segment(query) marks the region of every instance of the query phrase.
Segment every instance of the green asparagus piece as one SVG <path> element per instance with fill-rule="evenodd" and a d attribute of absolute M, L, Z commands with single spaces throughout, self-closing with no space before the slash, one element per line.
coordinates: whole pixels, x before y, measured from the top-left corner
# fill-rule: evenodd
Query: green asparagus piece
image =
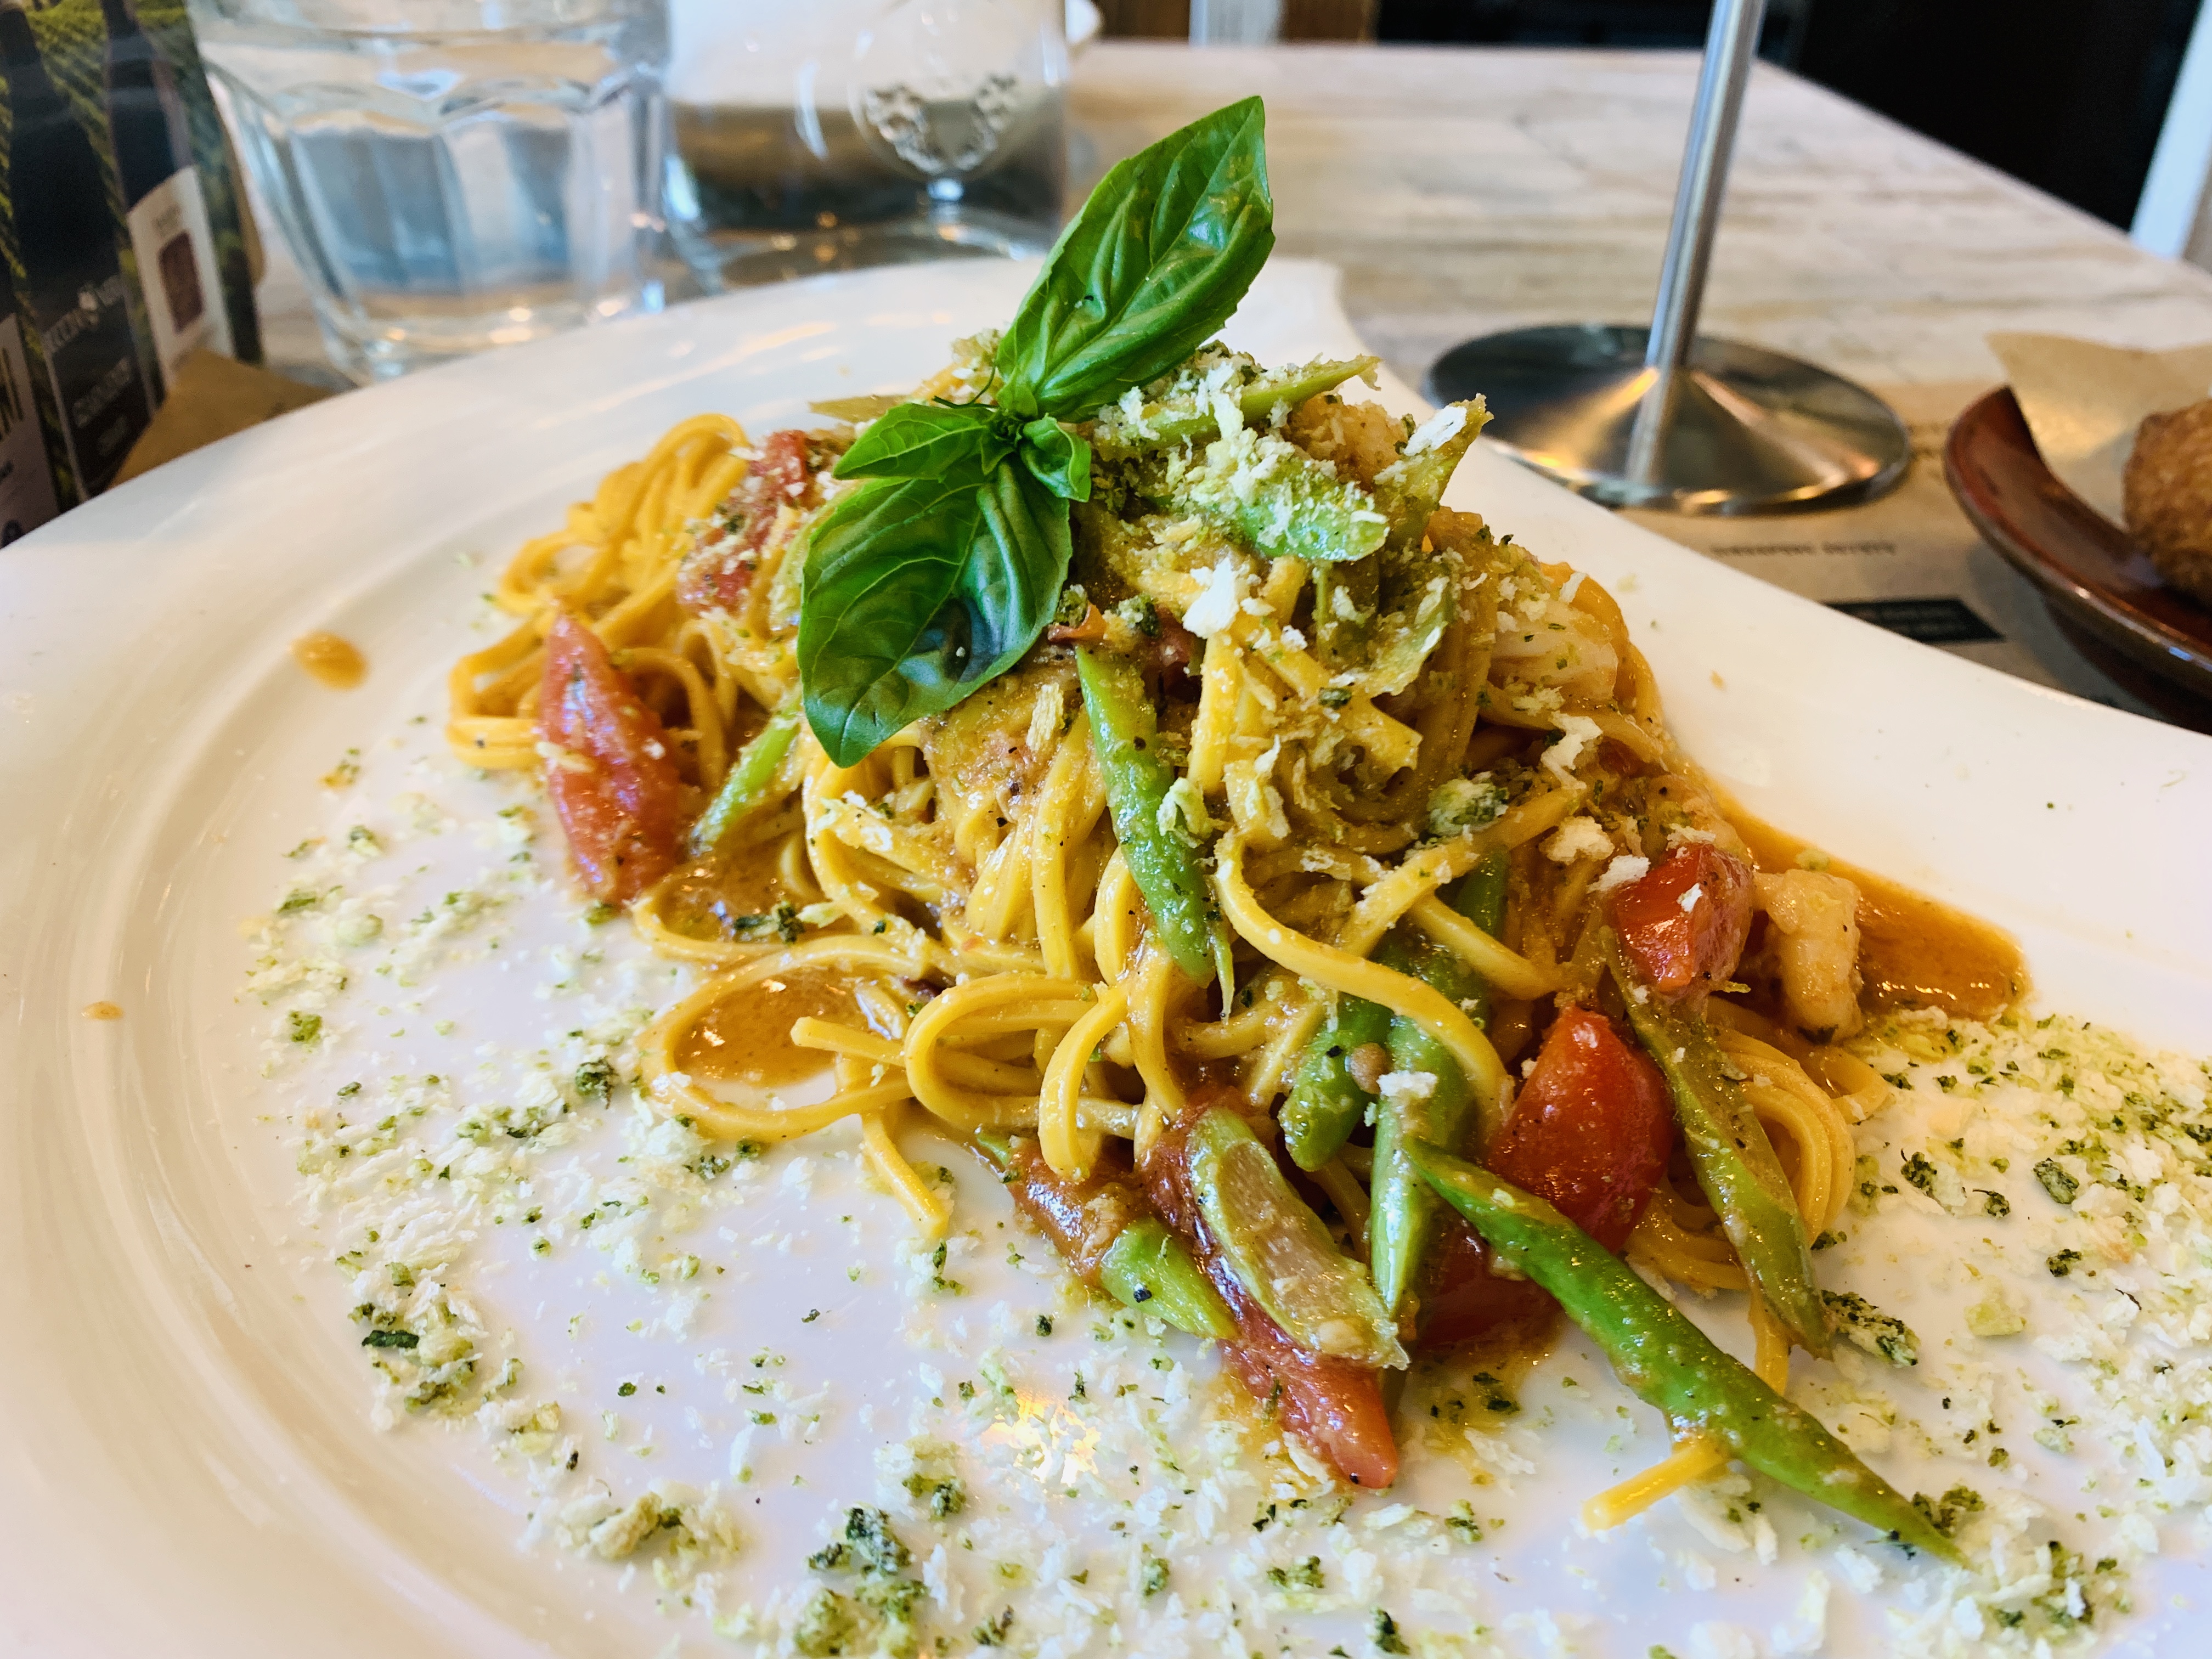
<path fill-rule="evenodd" d="M 1509 856 L 1502 848 L 1487 853 L 1460 884 L 1450 900 L 1453 908 L 1494 939 L 1503 933 L 1510 863 Z M 1489 984 L 1480 975 L 1468 972 L 1464 976 L 1468 988 L 1461 1001 L 1476 1026 L 1487 1031 L 1493 1010 Z"/>
<path fill-rule="evenodd" d="M 1238 392 L 1239 406 L 1248 422 L 1268 422 L 1278 406 L 1292 411 L 1314 397 L 1331 391 L 1349 380 L 1369 374 L 1381 362 L 1378 356 L 1368 355 L 1348 360 L 1316 359 L 1307 363 L 1266 370 Z"/>
<path fill-rule="evenodd" d="M 781 765 L 799 728 L 802 712 L 796 700 L 775 714 L 740 753 L 705 812 L 691 826 L 689 841 L 690 853 L 696 859 L 714 856 L 729 833 L 763 799 Z"/>
<path fill-rule="evenodd" d="M 1412 1140 L 1431 1140 L 1449 1146 L 1462 1145 L 1467 1125 L 1468 1095 L 1460 1067 L 1443 1048 L 1412 1021 L 1393 1018 L 1387 1043 L 1393 1073 L 1426 1075 L 1428 1092 L 1424 1097 L 1404 1092 L 1384 1094 L 1376 1106 L 1374 1158 L 1370 1180 L 1369 1254 L 1370 1273 L 1378 1294 L 1394 1316 L 1401 1315 L 1437 1216 L 1437 1201 L 1406 1157 L 1405 1147 Z M 1381 964 L 1435 983 L 1456 966 L 1428 940 L 1409 945 L 1395 935 L 1386 939 L 1376 958 Z"/>
<path fill-rule="evenodd" d="M 1372 491 L 1376 507 L 1389 522 L 1386 545 L 1398 552 L 1419 548 L 1425 529 L 1459 462 L 1490 417 L 1480 399 L 1450 405 L 1463 411 L 1462 425 L 1449 436 L 1417 453 L 1408 453 L 1378 474 Z"/>
<path fill-rule="evenodd" d="M 1189 1131 L 1188 1157 L 1190 1188 L 1216 1249 L 1243 1291 L 1298 1346 L 1374 1367 L 1404 1367 L 1408 1362 L 1395 1326 L 1357 1262 L 1342 1254 L 1322 1222 L 1288 1184 L 1273 1157 L 1240 1115 L 1218 1107 L 1203 1114 Z"/>
<path fill-rule="evenodd" d="M 1131 420 L 1116 408 L 1103 411 L 1092 434 L 1099 455 L 1115 460 L 1170 447 L 1194 440 L 1212 438 L 1218 431 L 1217 416 L 1210 404 L 1201 404 L 1194 398 L 1179 398 Z M 1278 405 L 1294 410 L 1303 403 L 1375 368 L 1380 360 L 1371 356 L 1348 360 L 1317 360 L 1310 363 L 1266 371 L 1236 392 L 1239 410 L 1248 423 L 1268 422 Z"/>
<path fill-rule="evenodd" d="M 811 410 L 836 420 L 855 423 L 879 419 L 892 409 L 912 400 L 908 398 L 895 394 L 858 394 L 851 397 L 812 401 L 808 404 Z"/>
<path fill-rule="evenodd" d="M 1765 1130 L 1699 1014 L 1669 1004 L 1635 979 L 1616 935 L 1607 930 L 1606 954 L 1637 1036 L 1667 1079 L 1694 1170 L 1753 1287 L 1792 1338 L 1811 1352 L 1825 1357 L 1831 1348 L 1829 1319 L 1814 1278 L 1807 1231 L 1785 1173 Z"/>
<path fill-rule="evenodd" d="M 1361 560 L 1382 546 L 1389 524 L 1364 489 L 1283 439 L 1262 433 L 1252 441 L 1261 452 L 1257 465 L 1238 460 L 1224 470 L 1198 465 L 1179 470 L 1155 465 L 1144 469 L 1138 482 L 1139 492 L 1182 513 L 1193 514 L 1218 526 L 1265 558 L 1294 556 L 1314 563 Z"/>
<path fill-rule="evenodd" d="M 1409 689 L 1430 665 L 1436 648 L 1456 613 L 1458 586 L 1443 575 L 1441 564 L 1431 556 L 1416 551 L 1396 555 L 1387 551 L 1377 556 L 1381 591 L 1375 640 L 1361 668 L 1360 682 L 1370 696 L 1393 696 Z"/>
<path fill-rule="evenodd" d="M 1127 866 L 1151 912 L 1156 936 L 1183 972 L 1201 988 L 1221 969 L 1224 1008 L 1230 994 L 1227 931 L 1209 890 L 1195 846 L 1160 821 L 1162 806 L 1176 775 L 1158 749 L 1155 710 L 1146 696 L 1139 667 L 1131 659 L 1085 647 L 1078 651 L 1078 672 L 1116 836 Z"/>
<path fill-rule="evenodd" d="M 1376 1097 L 1363 1090 L 1346 1069 L 1350 1056 L 1365 1045 L 1386 1043 L 1395 1025 L 1388 1009 L 1360 999 L 1344 997 L 1310 1043 L 1297 1067 L 1279 1116 L 1287 1149 L 1300 1169 L 1316 1170 L 1334 1156 L 1374 1105 Z M 1496 933 L 1502 926 L 1509 862 L 1501 852 L 1486 856 L 1461 884 L 1451 902 L 1485 931 Z M 1491 1010 L 1488 988 L 1476 975 L 1455 975 L 1459 999 L 1479 1026 L 1486 1029 Z"/>
<path fill-rule="evenodd" d="M 1324 661 L 1339 667 L 1355 666 L 1364 657 L 1373 634 L 1380 599 L 1380 568 L 1378 560 L 1372 556 L 1346 562 L 1316 564 L 1312 572 L 1315 596 L 1314 623 L 1316 648 Z"/>
<path fill-rule="evenodd" d="M 1443 1047 L 1413 1021 L 1398 1017 L 1390 1022 L 1388 1046 L 1394 1073 L 1425 1073 L 1434 1083 L 1425 1099 L 1401 1093 L 1383 1097 L 1376 1112 L 1374 1164 L 1370 1178 L 1370 1263 L 1377 1292 L 1395 1316 L 1401 1313 L 1436 1232 L 1440 1214 L 1437 1198 L 1407 1158 L 1405 1147 L 1414 1139 L 1456 1147 L 1468 1137 L 1474 1100 L 1460 1066 Z M 1419 977 L 1465 1009 L 1478 1025 L 1486 1028 L 1490 1014 L 1488 987 L 1443 946 L 1402 928 L 1387 938 L 1378 958 L 1386 965 Z M 1493 936 L 1502 928 L 1507 860 L 1503 851 L 1492 851 L 1461 884 L 1450 900 L 1453 908 Z"/>
<path fill-rule="evenodd" d="M 1126 1226 L 1100 1259 L 1099 1284 L 1123 1304 L 1158 1315 L 1176 1328 L 1195 1335 L 1228 1341 L 1237 1334 L 1232 1313 L 1181 1240 L 1159 1218 L 1148 1217 Z"/>
<path fill-rule="evenodd" d="M 1048 1235 L 1076 1275 L 1104 1289 L 1123 1304 L 1153 1313 L 1190 1334 L 1227 1340 L 1237 1334 L 1233 1315 L 1184 1242 L 1146 1209 L 1141 1193 L 1125 1170 L 1079 1182 L 1062 1179 L 1046 1164 L 1034 1139 L 984 1131 L 975 1140 L 1012 1192 L 1018 1207 Z M 1098 1233 L 1110 1228 L 1114 1236 L 1101 1247 Z"/>
<path fill-rule="evenodd" d="M 1279 1115 L 1287 1149 L 1297 1167 L 1310 1171 L 1321 1168 L 1341 1148 L 1372 1105 L 1375 1098 L 1362 1089 L 1346 1068 L 1351 1055 L 1365 1046 L 1384 1042 L 1391 1023 L 1390 1011 L 1361 998 L 1340 997 L 1336 1008 L 1306 1048 Z"/>
<path fill-rule="evenodd" d="M 1499 1257 L 1550 1292 L 1606 1355 L 1624 1384 L 1666 1414 L 1675 1428 L 1719 1438 L 1743 1462 L 1798 1492 L 1864 1522 L 1898 1541 L 1958 1564 L 1964 1559 L 1951 1539 L 1810 1416 L 1768 1388 L 1753 1372 L 1723 1351 L 1636 1273 L 1548 1204 L 1477 1166 L 1424 1143 L 1413 1143 L 1407 1155 L 1429 1184 L 1482 1235 Z"/>

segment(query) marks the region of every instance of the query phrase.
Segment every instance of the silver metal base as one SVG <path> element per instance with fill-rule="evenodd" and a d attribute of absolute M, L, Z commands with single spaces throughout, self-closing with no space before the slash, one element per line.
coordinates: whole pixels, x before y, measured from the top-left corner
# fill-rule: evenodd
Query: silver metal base
<path fill-rule="evenodd" d="M 1863 388 L 1806 362 L 1737 342 L 1698 336 L 1684 371 L 1673 378 L 1671 419 L 1644 421 L 1644 454 L 1635 442 L 1638 409 L 1662 380 L 1644 362 L 1649 331 L 1642 326 L 1571 325 L 1518 329 L 1466 342 L 1446 353 L 1431 368 L 1425 390 L 1438 404 L 1484 394 L 1495 419 L 1484 435 L 1526 464 L 1601 502 L 1697 514 L 1741 514 L 1843 505 L 1878 496 L 1901 479 L 1911 455 L 1907 431 L 1893 410 Z"/>

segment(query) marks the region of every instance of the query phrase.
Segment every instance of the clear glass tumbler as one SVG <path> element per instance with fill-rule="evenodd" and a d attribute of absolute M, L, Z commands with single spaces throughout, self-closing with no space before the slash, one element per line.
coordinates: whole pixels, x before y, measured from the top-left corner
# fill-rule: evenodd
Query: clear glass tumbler
<path fill-rule="evenodd" d="M 227 90 L 253 177 L 303 270 L 331 358 L 357 381 L 386 378 L 461 356 L 659 307 L 663 295 L 653 261 L 665 240 L 666 0 L 191 0 L 204 56 Z"/>
<path fill-rule="evenodd" d="M 675 233 L 707 284 L 767 282 L 823 270 L 977 255 L 1042 253 L 1057 231 L 1066 182 L 1066 0 L 669 0 L 674 43 L 670 86 L 678 167 Z"/>

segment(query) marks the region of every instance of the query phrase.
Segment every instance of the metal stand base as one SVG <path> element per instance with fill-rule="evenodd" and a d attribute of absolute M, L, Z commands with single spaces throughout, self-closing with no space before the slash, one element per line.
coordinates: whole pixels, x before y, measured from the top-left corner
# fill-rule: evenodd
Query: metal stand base
<path fill-rule="evenodd" d="M 1899 480 L 1911 458 L 1910 437 L 1894 412 L 1863 388 L 1806 362 L 1737 342 L 1698 336 L 1680 372 L 1647 367 L 1648 328 L 1570 325 L 1522 328 L 1468 341 L 1445 354 L 1431 369 L 1425 392 L 1438 404 L 1484 393 L 1495 417 L 1484 439 L 1584 495 L 1611 506 L 1632 506 L 1693 514 L 1740 514 L 1844 504 L 1877 495 Z"/>

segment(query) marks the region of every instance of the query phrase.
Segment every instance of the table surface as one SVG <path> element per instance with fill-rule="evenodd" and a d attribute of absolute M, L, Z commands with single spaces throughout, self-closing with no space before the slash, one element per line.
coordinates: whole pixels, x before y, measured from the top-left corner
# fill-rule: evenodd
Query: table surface
<path fill-rule="evenodd" d="M 1442 350 L 1469 336 L 1534 321 L 1648 319 L 1688 118 L 1698 59 L 1688 53 L 1540 49 L 1328 46 L 1192 49 L 1171 43 L 1099 42 L 1078 58 L 1071 89 L 1076 200 L 1107 165 L 1235 95 L 1265 95 L 1279 247 L 1341 266 L 1348 313 L 1376 351 L 1413 384 Z M 1983 335 L 2003 328 L 2081 333 L 2125 343 L 2159 347 L 2212 337 L 2212 273 L 2143 252 L 2113 228 L 1786 72 L 1759 64 L 1750 83 L 1705 307 L 1705 327 L 1817 361 L 1860 380 L 1917 382 L 2002 378 Z M 299 275 L 273 240 L 261 296 L 271 368 L 328 374 Z"/>
<path fill-rule="evenodd" d="M 1698 69 L 1690 53 L 1546 49 L 1339 46 L 1192 49 L 1173 43 L 1103 42 L 1080 55 L 1071 79 L 1072 200 L 1079 200 L 1109 164 L 1236 95 L 1265 95 L 1279 249 L 1340 265 L 1347 313 L 1365 339 L 1410 384 L 1458 340 L 1527 323 L 1648 319 Z M 2000 381 L 1984 334 L 1996 330 L 2045 331 L 2156 348 L 2212 338 L 2212 273 L 2143 252 L 2113 228 L 1786 72 L 1759 64 L 1750 83 L 1705 305 L 1703 328 L 1794 354 L 1870 384 Z M 2143 713 L 2057 636 L 2025 582 L 1979 549 L 1972 586 L 2008 620 L 2027 653 L 1999 665 Z M 331 378 L 297 270 L 273 244 L 260 295 L 270 367 L 328 382 Z"/>
<path fill-rule="evenodd" d="M 1684 145 L 1698 64 L 1692 53 L 1572 50 L 1303 47 L 1205 50 L 1112 43 L 1079 59 L 1071 102 L 1079 135 L 1110 161 L 1236 94 L 1265 95 L 1279 247 L 1341 265 L 1348 313 L 1374 349 L 1414 385 L 1437 355 L 1468 337 L 1537 321 L 1648 321 Z M 1759 64 L 1747 93 L 1705 305 L 1703 328 L 1805 357 L 1865 382 L 2002 380 L 1983 335 L 2000 329 L 2079 333 L 2129 344 L 2161 347 L 2212 337 L 2212 274 L 2142 252 L 2112 227 L 1789 73 Z"/>

